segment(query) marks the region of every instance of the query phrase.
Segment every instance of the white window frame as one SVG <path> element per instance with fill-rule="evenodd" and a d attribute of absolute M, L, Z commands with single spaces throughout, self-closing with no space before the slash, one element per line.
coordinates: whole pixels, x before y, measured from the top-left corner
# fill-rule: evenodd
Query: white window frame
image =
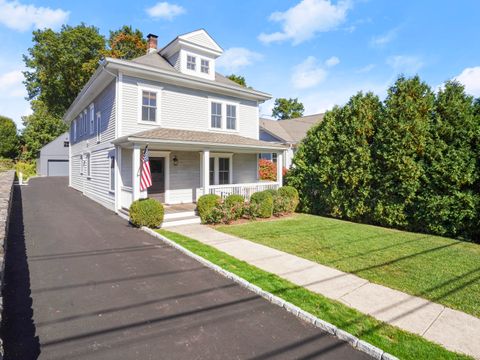
<path fill-rule="evenodd" d="M 111 193 L 115 193 L 115 184 L 116 180 L 115 171 L 116 171 L 115 166 L 116 159 L 114 154 L 109 154 L 109 163 L 108 167 L 109 175 L 109 192 Z M 113 188 L 112 185 L 112 160 L 113 162 Z"/>
<path fill-rule="evenodd" d="M 94 105 L 92 102 L 89 107 L 89 123 L 90 135 L 93 135 L 95 132 L 95 116 Z"/>
<path fill-rule="evenodd" d="M 91 152 L 87 152 L 88 153 L 85 153 L 86 171 L 86 175 L 87 179 L 91 179 L 92 178 L 91 167 Z"/>
<path fill-rule="evenodd" d="M 228 100 L 211 97 L 210 96 L 208 104 L 208 128 L 212 131 L 218 131 L 236 133 L 240 132 L 240 103 Z M 221 128 L 212 127 L 212 103 L 220 103 L 222 108 Z M 234 106 L 236 107 L 236 129 L 227 129 L 227 105 Z"/>
<path fill-rule="evenodd" d="M 95 120 L 96 126 L 96 139 L 97 143 L 100 143 L 101 141 L 101 113 L 99 110 L 96 114 Z"/>
<path fill-rule="evenodd" d="M 210 158 L 214 158 L 214 184 L 209 184 L 212 185 L 219 185 L 219 158 L 229 158 L 229 183 L 227 184 L 233 184 L 233 153 L 210 153 Z"/>
<path fill-rule="evenodd" d="M 137 122 L 140 124 L 145 124 L 157 126 L 161 124 L 161 103 L 162 87 L 157 87 L 138 84 L 138 101 Z M 155 114 L 156 118 L 155 121 L 146 121 L 142 120 L 142 108 L 143 104 L 142 99 L 143 95 L 143 91 L 152 92 L 156 94 L 156 110 Z"/>
<path fill-rule="evenodd" d="M 76 141 L 77 137 L 77 119 L 74 119 L 73 122 L 73 140 Z"/>
<path fill-rule="evenodd" d="M 211 129 L 220 130 L 222 129 L 223 125 L 223 119 L 224 115 L 223 108 L 223 104 L 220 102 L 215 101 L 211 101 L 210 104 L 210 124 L 209 124 Z M 216 104 L 220 105 L 220 127 L 212 126 L 213 118 L 214 115 L 212 111 L 212 107 L 215 103 Z M 218 114 L 215 114 L 215 116 L 218 116 Z"/>
<path fill-rule="evenodd" d="M 210 60 L 208 59 L 200 58 L 200 72 L 204 74 L 210 74 Z M 204 66 L 204 62 L 206 62 L 206 66 Z M 205 67 L 207 71 L 204 71 L 204 69 Z"/>
<path fill-rule="evenodd" d="M 186 56 L 186 68 L 188 71 L 197 72 L 197 55 L 187 53 Z M 193 64 L 193 69 L 188 66 L 192 64 Z M 192 58 L 193 60 L 193 62 L 189 61 L 189 58 Z"/>

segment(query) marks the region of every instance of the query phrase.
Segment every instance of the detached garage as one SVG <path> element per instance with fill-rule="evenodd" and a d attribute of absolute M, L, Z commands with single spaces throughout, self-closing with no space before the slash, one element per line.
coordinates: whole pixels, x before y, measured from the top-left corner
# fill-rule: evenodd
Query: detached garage
<path fill-rule="evenodd" d="M 61 135 L 51 142 L 41 148 L 39 157 L 37 160 L 37 173 L 41 176 L 69 176 L 69 136 L 68 132 Z"/>

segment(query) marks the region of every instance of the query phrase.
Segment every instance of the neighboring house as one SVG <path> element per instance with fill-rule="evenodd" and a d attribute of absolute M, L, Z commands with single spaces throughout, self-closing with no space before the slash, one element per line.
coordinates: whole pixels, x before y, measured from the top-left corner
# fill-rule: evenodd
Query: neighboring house
<path fill-rule="evenodd" d="M 63 134 L 41 148 L 37 162 L 37 174 L 40 176 L 69 176 L 69 132 Z"/>
<path fill-rule="evenodd" d="M 128 209 L 133 200 L 152 196 L 167 204 L 193 203 L 202 195 L 212 193 L 224 196 L 235 192 L 247 197 L 255 191 L 278 187 L 282 182 L 282 175 L 279 169 L 278 182 L 266 183 L 258 179 L 258 153 L 270 152 L 282 159 L 286 146 L 259 140 L 259 104 L 271 98 L 269 94 L 241 86 L 215 72 L 215 60 L 224 52 L 205 30 L 198 30 L 177 37 L 161 49 L 157 50 L 157 36 L 148 34 L 148 53 L 131 61 L 105 58 L 65 114 L 64 121 L 70 125 L 71 151 L 70 186 L 110 209 L 117 212 Z M 140 191 L 141 155 L 148 144 L 153 185 L 146 191 Z"/>
<path fill-rule="evenodd" d="M 290 168 L 292 164 L 292 160 L 300 142 L 306 135 L 309 129 L 318 123 L 323 119 L 324 113 L 321 114 L 317 114 L 285 120 L 273 120 L 260 118 L 259 123 L 259 139 L 264 141 L 283 144 L 288 147 L 282 162 L 283 166 L 287 168 Z M 277 156 L 275 152 L 274 152 L 260 154 L 260 158 L 271 160 L 276 163 L 278 162 Z"/>

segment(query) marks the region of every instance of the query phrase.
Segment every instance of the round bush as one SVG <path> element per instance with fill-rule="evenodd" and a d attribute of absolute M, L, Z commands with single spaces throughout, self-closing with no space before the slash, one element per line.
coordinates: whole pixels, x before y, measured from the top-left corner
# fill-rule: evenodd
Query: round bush
<path fill-rule="evenodd" d="M 255 208 L 256 213 L 255 215 L 261 218 L 268 218 L 272 216 L 273 212 L 273 197 L 271 193 L 266 191 L 260 191 L 262 192 L 257 192 L 251 195 L 250 202 Z"/>
<path fill-rule="evenodd" d="M 145 226 L 151 228 L 158 228 L 161 224 L 163 220 L 164 216 L 164 209 L 162 204 L 158 201 L 154 199 L 148 198 L 150 199 L 142 199 L 134 201 L 131 205 L 129 211 L 130 217 L 130 221 L 134 226 L 138 227 Z"/>
<path fill-rule="evenodd" d="M 298 192 L 294 187 L 290 186 L 283 186 L 278 189 L 278 195 L 285 199 L 286 207 L 286 211 L 289 212 L 294 212 L 296 209 L 298 205 L 299 201 L 299 196 Z"/>
<path fill-rule="evenodd" d="M 232 220 L 236 220 L 243 216 L 245 205 L 245 200 L 242 195 L 233 194 L 228 196 L 225 200 L 225 205 L 229 213 L 229 219 Z"/>
<path fill-rule="evenodd" d="M 263 191 L 264 192 L 266 192 L 271 194 L 273 198 L 274 197 L 278 194 L 278 191 L 275 189 L 268 189 Z"/>
<path fill-rule="evenodd" d="M 213 194 L 207 194 L 200 197 L 197 202 L 197 210 L 202 222 L 202 223 L 206 223 L 209 216 L 211 212 L 221 200 L 220 196 Z"/>

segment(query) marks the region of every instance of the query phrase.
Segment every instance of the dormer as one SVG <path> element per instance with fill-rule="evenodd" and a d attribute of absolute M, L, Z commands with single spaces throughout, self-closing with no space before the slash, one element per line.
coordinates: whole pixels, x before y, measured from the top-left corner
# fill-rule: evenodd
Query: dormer
<path fill-rule="evenodd" d="M 170 62 L 171 65 L 177 70 L 184 74 L 190 75 L 212 80 L 215 80 L 215 61 L 224 51 L 205 30 L 201 29 L 186 34 L 180 35 L 164 47 L 159 53 Z"/>

